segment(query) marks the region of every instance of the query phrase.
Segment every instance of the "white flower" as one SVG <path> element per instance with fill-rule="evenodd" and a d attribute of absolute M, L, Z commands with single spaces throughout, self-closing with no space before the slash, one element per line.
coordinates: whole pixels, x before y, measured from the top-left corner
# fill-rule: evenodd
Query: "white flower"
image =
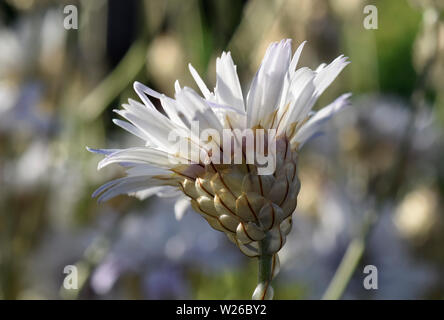
<path fill-rule="evenodd" d="M 119 150 L 93 149 L 89 151 L 105 154 L 105 158 L 98 165 L 99 169 L 116 162 L 126 168 L 127 176 L 107 183 L 95 191 L 93 195 L 104 201 L 120 194 L 134 195 L 142 199 L 152 195 L 179 196 L 177 210 L 183 212 L 190 198 L 194 209 L 202 215 L 213 228 L 224 232 L 248 256 L 259 256 L 259 241 L 269 237 L 268 253 L 273 255 L 281 248 L 291 227 L 291 215 L 295 209 L 300 185 L 297 175 L 297 154 L 306 141 L 318 132 L 324 122 L 348 103 L 349 94 L 342 95 L 329 105 L 317 112 L 312 112 L 312 108 L 318 98 L 349 62 L 341 55 L 328 65 L 323 64 L 314 70 L 305 67 L 295 70 L 305 42 L 300 45 L 292 57 L 291 39 L 270 44 L 245 100 L 231 55 L 224 52 L 216 63 L 216 85 L 214 92 L 210 91 L 191 65 L 190 70 L 203 96 L 198 95 L 193 89 L 175 84 L 175 98 L 170 98 L 151 89 L 138 82 L 134 82 L 134 89 L 144 104 L 131 100 L 116 112 L 128 121 L 114 119 L 114 123 L 138 137 L 144 142 L 142 146 Z M 211 140 L 224 155 L 221 138 L 223 129 L 252 129 L 255 133 L 259 129 L 274 133 L 273 138 L 260 142 L 265 146 L 276 142 L 276 150 L 273 156 L 275 169 L 271 174 L 259 176 L 256 163 L 222 164 L 213 161 L 189 161 L 193 154 L 184 152 L 176 141 L 171 141 L 171 132 L 177 132 L 181 141 L 196 146 L 199 155 L 212 153 L 206 147 Z M 242 145 L 243 157 L 251 146 L 246 145 L 246 140 L 236 136 L 233 143 Z M 155 108 L 149 97 L 160 99 L 164 114 Z M 201 134 L 207 129 L 213 133 L 204 140 Z M 198 132 L 190 132 L 192 124 L 198 122 Z"/>

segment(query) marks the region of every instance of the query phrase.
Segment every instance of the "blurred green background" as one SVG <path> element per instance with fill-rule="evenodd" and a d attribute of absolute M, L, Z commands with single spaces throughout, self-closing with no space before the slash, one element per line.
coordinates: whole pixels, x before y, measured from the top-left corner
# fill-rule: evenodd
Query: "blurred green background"
<path fill-rule="evenodd" d="M 299 65 L 313 68 L 342 54 L 350 57 L 351 63 L 321 98 L 316 107 L 325 105 L 344 92 L 353 92 L 352 106 L 337 116 L 325 134 L 306 147 L 301 155 L 300 174 L 302 185 L 293 231 L 281 253 L 281 272 L 275 281 L 275 299 L 321 298 L 327 288 L 350 242 L 357 239 L 364 244 L 343 295 L 347 299 L 403 299 L 444 298 L 444 221 L 443 217 L 444 175 L 443 149 L 444 113 L 444 2 L 436 0 L 374 0 L 243 0 L 95 1 L 3 0 L 0 4 L 0 299 L 73 299 L 131 298 L 249 299 L 256 282 L 256 262 L 245 257 L 222 235 L 211 229 L 191 210 L 178 222 L 174 217 L 172 200 L 153 198 L 143 202 L 123 195 L 99 206 L 90 194 L 101 184 L 124 173 L 116 167 L 96 172 L 98 156 L 86 152 L 85 146 L 110 148 L 134 145 L 140 143 L 112 124 L 113 110 L 130 98 L 137 99 L 131 85 L 135 79 L 167 95 L 173 95 L 174 81 L 196 88 L 186 65 L 191 62 L 211 88 L 215 82 L 215 61 L 222 51 L 231 51 L 245 94 L 269 43 L 284 38 L 293 38 L 293 50 L 303 40 L 308 40 Z M 77 265 L 79 272 L 79 289 L 67 290 L 62 287 L 65 265 Z M 378 267 L 378 290 L 363 289 L 363 267 L 369 264 Z M 63 9 L 68 3 L 78 7 L 79 29 L 65 30 Z M 378 29 L 368 30 L 363 27 L 365 5 L 375 5 L 378 11 Z"/>

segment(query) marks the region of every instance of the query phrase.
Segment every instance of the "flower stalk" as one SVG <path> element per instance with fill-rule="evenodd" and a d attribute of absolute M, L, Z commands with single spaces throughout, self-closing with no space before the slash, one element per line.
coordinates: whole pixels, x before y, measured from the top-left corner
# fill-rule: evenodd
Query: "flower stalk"
<path fill-rule="evenodd" d="M 273 299 L 273 294 L 274 292 L 271 284 L 273 276 L 273 258 L 274 256 L 268 253 L 269 240 L 266 238 L 259 242 L 259 250 L 260 254 L 258 257 L 258 284 L 253 294 L 252 299 L 255 300 L 269 300 Z"/>

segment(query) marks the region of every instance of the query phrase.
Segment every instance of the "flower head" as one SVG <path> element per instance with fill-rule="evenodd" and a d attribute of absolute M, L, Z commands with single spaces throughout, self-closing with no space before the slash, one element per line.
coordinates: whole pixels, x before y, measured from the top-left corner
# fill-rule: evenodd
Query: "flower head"
<path fill-rule="evenodd" d="M 314 70 L 305 67 L 296 69 L 300 54 L 305 43 L 301 44 L 292 57 L 291 40 L 287 39 L 270 45 L 245 99 L 231 55 L 224 52 L 216 62 L 216 85 L 213 93 L 209 90 L 194 68 L 189 64 L 190 71 L 204 97 L 202 97 L 189 87 L 182 87 L 176 82 L 174 99 L 159 93 L 137 82 L 133 86 L 143 104 L 131 99 L 116 113 L 128 121 L 115 119 L 114 123 L 143 140 L 144 146 L 115 150 L 88 150 L 104 154 L 105 158 L 99 164 L 99 169 L 113 163 L 118 163 L 126 168 L 128 176 L 106 183 L 93 194 L 103 201 L 124 193 L 143 198 L 156 194 L 173 194 L 181 197 L 178 207 L 182 208 L 185 199 L 190 202 L 195 211 L 202 215 L 214 229 L 222 231 L 248 256 L 269 255 L 273 257 L 273 274 L 277 269 L 277 253 L 283 245 L 291 227 L 291 216 L 296 207 L 300 184 L 297 174 L 297 160 L 298 152 L 307 140 L 317 133 L 324 122 L 347 104 L 348 94 L 341 96 L 328 106 L 317 112 L 312 112 L 312 108 L 318 98 L 349 62 L 341 55 L 328 65 L 323 64 Z M 164 113 L 157 111 L 149 97 L 160 100 Z M 265 296 L 267 290 L 258 291 Z"/>

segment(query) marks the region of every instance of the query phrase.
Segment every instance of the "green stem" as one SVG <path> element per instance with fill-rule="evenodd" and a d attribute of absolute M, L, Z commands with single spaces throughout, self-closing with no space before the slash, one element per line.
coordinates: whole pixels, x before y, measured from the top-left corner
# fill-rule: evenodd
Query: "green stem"
<path fill-rule="evenodd" d="M 360 237 L 353 240 L 348 247 L 344 256 L 341 262 L 322 299 L 325 300 L 335 300 L 340 299 L 348 284 L 363 254 L 365 246 L 365 242 L 364 238 Z"/>
<path fill-rule="evenodd" d="M 130 82 L 134 80 L 139 72 L 144 67 L 145 62 L 147 46 L 144 40 L 136 40 L 114 70 L 90 93 L 86 97 L 80 104 L 79 109 L 83 117 L 88 120 L 93 120 L 98 117 L 109 104 L 127 87 Z"/>
<path fill-rule="evenodd" d="M 253 299 L 263 300 L 268 299 L 272 299 L 272 290 L 271 283 L 273 276 L 273 255 L 267 253 L 268 243 L 268 239 L 266 238 L 259 242 L 259 250 L 260 254 L 258 258 L 258 284 L 255 291 L 253 295 Z"/>
<path fill-rule="evenodd" d="M 272 278 L 272 255 L 266 254 L 262 255 L 260 255 L 258 259 L 258 283 L 263 282 L 271 282 Z"/>

